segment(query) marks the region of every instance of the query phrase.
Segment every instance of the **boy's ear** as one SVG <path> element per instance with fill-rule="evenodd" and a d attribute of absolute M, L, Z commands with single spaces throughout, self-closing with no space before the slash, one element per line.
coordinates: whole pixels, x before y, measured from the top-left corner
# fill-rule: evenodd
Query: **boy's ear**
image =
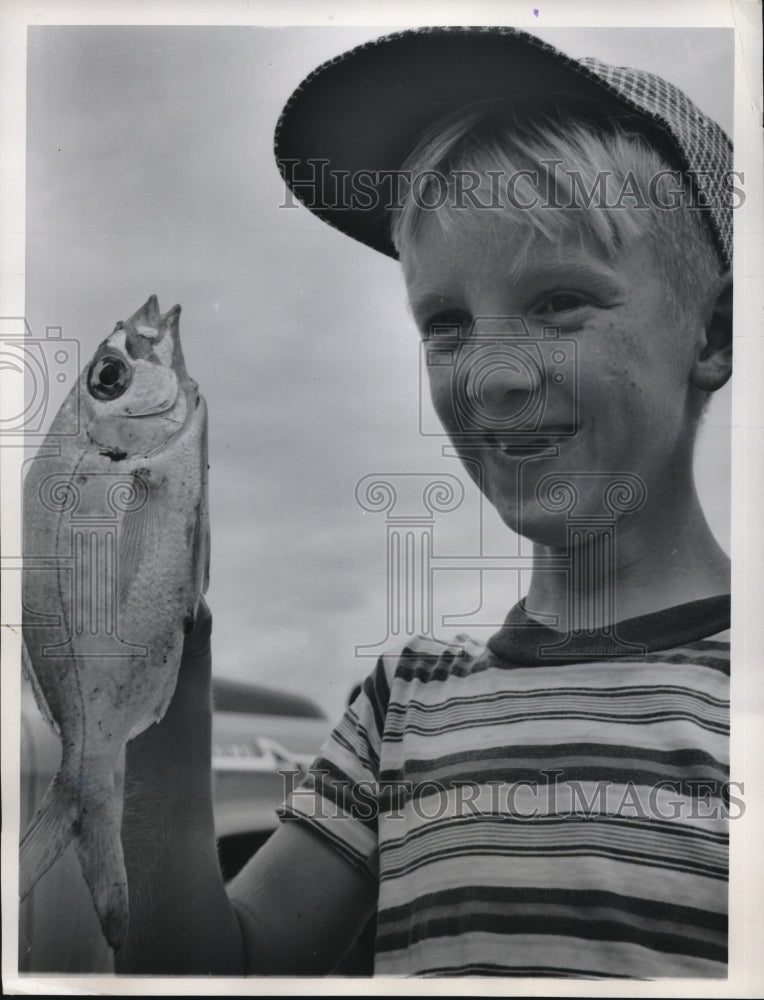
<path fill-rule="evenodd" d="M 706 392 L 716 391 L 724 385 L 731 375 L 732 357 L 732 275 L 728 271 L 720 281 L 717 291 L 707 310 L 703 340 L 691 371 L 690 380 L 695 387 Z"/>

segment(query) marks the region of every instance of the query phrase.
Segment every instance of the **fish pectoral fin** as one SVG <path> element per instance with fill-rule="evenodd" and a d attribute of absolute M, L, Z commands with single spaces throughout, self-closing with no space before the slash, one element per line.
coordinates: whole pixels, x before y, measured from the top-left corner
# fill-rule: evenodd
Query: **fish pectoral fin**
<path fill-rule="evenodd" d="M 116 952 L 123 942 L 127 932 L 129 912 L 127 878 L 115 803 L 113 780 L 110 775 L 100 788 L 93 789 L 81 811 L 75 844 L 83 875 L 90 891 L 103 933 L 110 947 Z"/>
<path fill-rule="evenodd" d="M 65 850 L 75 835 L 78 813 L 78 803 L 75 795 L 68 789 L 59 772 L 48 787 L 40 805 L 20 843 L 19 867 L 20 871 L 20 899 L 24 899 L 39 880 Z"/>
<path fill-rule="evenodd" d="M 134 509 L 127 512 L 122 521 L 118 537 L 117 552 L 117 592 L 119 605 L 124 607 L 131 585 L 136 578 L 143 554 L 152 552 L 158 544 L 157 529 L 157 519 L 154 512 L 151 489 L 147 488 L 144 502 Z"/>

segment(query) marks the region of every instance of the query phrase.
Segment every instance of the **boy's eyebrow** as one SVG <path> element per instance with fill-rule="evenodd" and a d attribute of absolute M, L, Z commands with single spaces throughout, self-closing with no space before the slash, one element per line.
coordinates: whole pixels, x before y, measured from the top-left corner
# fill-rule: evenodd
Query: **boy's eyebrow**
<path fill-rule="evenodd" d="M 526 276 L 525 271 L 550 273 L 565 272 L 574 278 L 579 277 L 583 278 L 595 276 L 617 279 L 617 268 L 601 255 L 581 248 L 575 250 L 550 247 L 551 248 L 533 249 L 516 259 L 507 271 L 513 279 L 521 280 Z"/>
<path fill-rule="evenodd" d="M 423 292 L 418 294 L 414 288 L 407 297 L 407 308 L 417 324 L 421 324 L 432 316 L 449 308 L 449 295 L 444 292 Z"/>
<path fill-rule="evenodd" d="M 534 285 L 539 285 L 550 279 L 563 279 L 573 281 L 593 281 L 614 289 L 623 287 L 624 282 L 617 270 L 594 258 L 584 261 L 578 258 L 556 256 L 545 260 L 535 260 L 525 268 L 521 267 L 510 271 L 511 278 L 519 283 L 526 281 Z"/>

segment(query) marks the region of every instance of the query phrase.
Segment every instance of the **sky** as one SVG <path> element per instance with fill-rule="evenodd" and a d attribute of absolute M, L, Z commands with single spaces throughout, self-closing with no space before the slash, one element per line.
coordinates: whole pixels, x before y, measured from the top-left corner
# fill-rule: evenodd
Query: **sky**
<path fill-rule="evenodd" d="M 431 521 L 436 555 L 508 555 L 529 550 L 485 508 L 455 459 L 442 454 L 443 439 L 419 433 L 420 406 L 430 406 L 420 391 L 419 347 L 397 263 L 330 229 L 301 207 L 284 207 L 285 191 L 271 154 L 273 130 L 283 104 L 305 75 L 326 59 L 383 32 L 374 28 L 98 27 L 33 27 L 28 35 L 27 321 L 37 337 L 53 325 L 78 342 L 83 365 L 110 330 L 156 292 L 163 311 L 181 303 L 181 336 L 189 372 L 198 382 L 209 406 L 212 569 L 208 599 L 214 615 L 213 656 L 217 674 L 300 691 L 336 717 L 353 685 L 374 667 L 375 648 L 387 637 L 386 528 L 384 512 L 361 509 L 355 490 L 365 476 L 393 477 L 401 491 L 425 482 L 412 474 L 462 482 L 464 499 Z M 570 53 L 657 71 L 686 89 L 700 107 L 731 131 L 731 36 L 715 29 L 551 29 L 537 33 Z M 527 582 L 522 574 L 449 568 L 434 573 L 435 633 L 445 640 L 464 630 L 483 640 L 496 630 Z M 700 494 L 710 522 L 724 547 L 728 548 L 730 390 L 718 392 L 705 419 L 696 462 Z"/>

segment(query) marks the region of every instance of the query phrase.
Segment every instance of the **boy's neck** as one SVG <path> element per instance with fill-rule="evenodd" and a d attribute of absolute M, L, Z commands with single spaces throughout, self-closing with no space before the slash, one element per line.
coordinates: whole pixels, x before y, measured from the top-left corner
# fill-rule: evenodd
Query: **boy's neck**
<path fill-rule="evenodd" d="M 615 564 L 610 566 L 602 536 L 585 547 L 563 553 L 538 543 L 534 543 L 534 557 L 565 554 L 571 558 L 571 570 L 534 570 L 526 601 L 526 610 L 532 616 L 546 621 L 550 615 L 558 622 L 554 627 L 565 632 L 582 628 L 597 628 L 684 603 L 728 593 L 730 588 L 730 566 L 728 557 L 714 538 L 693 490 L 691 502 L 683 506 L 678 516 L 672 516 L 664 509 L 660 518 L 649 517 L 620 522 L 616 529 Z"/>

